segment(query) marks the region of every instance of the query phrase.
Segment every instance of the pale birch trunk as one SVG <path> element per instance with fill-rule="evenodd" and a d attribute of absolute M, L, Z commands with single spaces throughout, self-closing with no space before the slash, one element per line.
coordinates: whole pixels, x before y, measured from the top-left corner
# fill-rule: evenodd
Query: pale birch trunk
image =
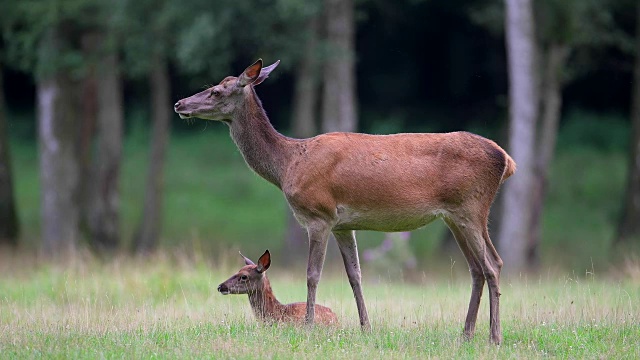
<path fill-rule="evenodd" d="M 509 79 L 510 124 L 509 135 L 509 153 L 517 164 L 518 170 L 515 176 L 504 184 L 504 203 L 499 238 L 500 252 L 505 264 L 505 269 L 510 272 L 521 270 L 525 267 L 525 255 L 532 211 L 532 199 L 531 195 L 534 179 L 535 145 L 536 122 L 538 115 L 538 85 L 536 79 L 536 48 L 533 13 L 531 0 L 506 0 L 506 39 Z"/>
<path fill-rule="evenodd" d="M 324 87 L 322 109 L 322 132 L 344 131 L 351 132 L 356 131 L 358 126 L 357 117 L 356 79 L 355 72 L 355 34 L 354 5 L 353 0 L 325 0 L 325 12 L 326 40 L 328 51 L 323 70 L 323 81 Z"/>
<path fill-rule="evenodd" d="M 61 70 L 41 76 L 37 81 L 38 132 L 40 160 L 42 232 L 43 249 L 46 255 L 60 255 L 75 251 L 79 238 L 79 222 L 78 199 L 79 169 L 76 151 L 77 123 L 71 81 Z M 49 54 L 61 50 L 62 35 L 53 27 L 47 33 L 41 44 L 41 54 Z"/>

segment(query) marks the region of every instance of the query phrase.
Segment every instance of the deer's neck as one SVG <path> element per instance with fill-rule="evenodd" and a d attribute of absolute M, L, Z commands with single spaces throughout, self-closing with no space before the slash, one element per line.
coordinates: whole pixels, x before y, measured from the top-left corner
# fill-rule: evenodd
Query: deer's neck
<path fill-rule="evenodd" d="M 268 278 L 265 276 L 262 281 L 260 286 L 254 292 L 250 292 L 248 295 L 250 303 L 256 317 L 262 321 L 273 320 L 277 320 L 283 312 L 283 306 L 276 298 L 271 288 Z"/>
<path fill-rule="evenodd" d="M 254 90 L 250 88 L 245 90 L 245 103 L 236 113 L 229 126 L 232 139 L 234 140 L 249 167 L 268 181 L 281 188 L 284 173 L 290 161 L 296 141 L 277 132 L 270 122 Z"/>

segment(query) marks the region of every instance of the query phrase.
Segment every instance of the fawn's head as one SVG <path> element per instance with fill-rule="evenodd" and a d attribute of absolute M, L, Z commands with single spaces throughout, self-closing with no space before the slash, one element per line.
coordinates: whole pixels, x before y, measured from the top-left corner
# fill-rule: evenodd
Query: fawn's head
<path fill-rule="evenodd" d="M 264 254 L 259 259 L 257 265 L 252 261 L 241 254 L 245 262 L 245 266 L 227 280 L 218 286 L 218 290 L 222 295 L 235 294 L 248 294 L 256 291 L 261 285 L 266 271 L 270 265 L 270 254 L 267 249 Z"/>
<path fill-rule="evenodd" d="M 263 82 L 268 76 L 270 72 L 278 66 L 279 60 L 275 63 L 267 67 L 263 67 L 262 59 L 258 59 L 255 63 L 245 69 L 243 73 L 237 77 L 229 76 L 222 80 L 219 84 L 191 96 L 178 101 L 174 106 L 174 110 L 182 119 L 197 118 L 208 120 L 230 121 L 234 112 L 244 101 L 244 88 L 247 86 L 256 86 Z"/>

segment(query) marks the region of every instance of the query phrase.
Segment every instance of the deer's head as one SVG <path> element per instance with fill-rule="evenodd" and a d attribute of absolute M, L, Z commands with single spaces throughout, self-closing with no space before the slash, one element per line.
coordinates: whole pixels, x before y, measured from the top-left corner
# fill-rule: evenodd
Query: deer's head
<path fill-rule="evenodd" d="M 257 265 L 252 261 L 241 254 L 245 262 L 245 266 L 227 280 L 218 286 L 218 290 L 222 295 L 235 294 L 248 294 L 258 290 L 262 284 L 263 279 L 265 275 L 265 271 L 270 267 L 270 254 L 267 249 L 264 254 L 259 259 Z"/>
<path fill-rule="evenodd" d="M 219 84 L 184 99 L 178 101 L 174 106 L 174 110 L 182 119 L 197 118 L 208 120 L 230 121 L 234 112 L 244 101 L 244 88 L 247 86 L 256 86 L 263 82 L 268 76 L 270 72 L 278 66 L 279 60 L 273 64 L 267 67 L 263 67 L 262 59 L 258 59 L 255 63 L 248 67 L 242 74 L 237 77 L 229 76 L 222 80 Z"/>

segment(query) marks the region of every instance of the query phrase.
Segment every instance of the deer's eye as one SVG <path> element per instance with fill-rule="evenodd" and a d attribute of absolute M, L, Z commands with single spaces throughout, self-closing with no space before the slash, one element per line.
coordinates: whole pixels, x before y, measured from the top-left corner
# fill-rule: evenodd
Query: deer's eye
<path fill-rule="evenodd" d="M 211 96 L 215 97 L 219 97 L 220 95 L 220 91 L 216 90 L 212 90 L 211 95 L 210 93 L 210 98 Z"/>
<path fill-rule="evenodd" d="M 243 275 L 239 278 L 244 281 L 248 280 L 248 276 L 247 275 Z"/>

